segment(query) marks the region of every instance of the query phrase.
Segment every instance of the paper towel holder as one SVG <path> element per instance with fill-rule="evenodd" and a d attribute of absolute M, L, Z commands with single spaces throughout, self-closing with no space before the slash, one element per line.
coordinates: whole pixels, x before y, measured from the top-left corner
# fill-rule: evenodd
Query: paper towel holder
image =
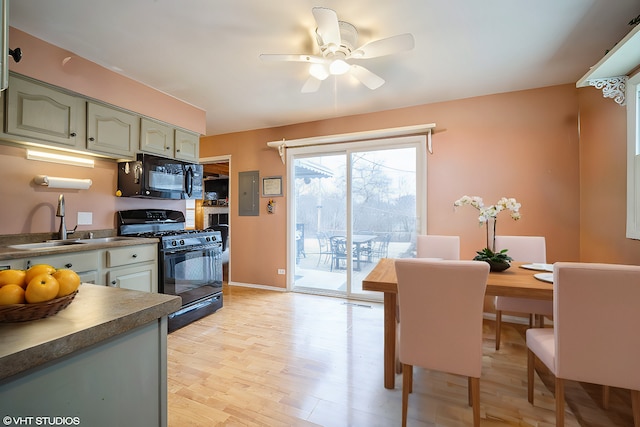
<path fill-rule="evenodd" d="M 53 177 L 45 175 L 38 175 L 34 177 L 34 183 L 38 185 L 44 186 L 48 186 L 50 188 L 82 189 L 89 189 L 92 184 L 92 179 L 81 179 L 58 177 Z"/>

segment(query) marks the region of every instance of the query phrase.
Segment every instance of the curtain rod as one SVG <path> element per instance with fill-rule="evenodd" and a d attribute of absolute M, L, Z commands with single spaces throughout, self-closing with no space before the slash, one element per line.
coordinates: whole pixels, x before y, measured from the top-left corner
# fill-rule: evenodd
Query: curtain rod
<path fill-rule="evenodd" d="M 289 140 L 271 141 L 266 144 L 272 148 L 277 148 L 283 163 L 285 162 L 285 148 L 318 145 L 331 144 L 343 142 L 352 142 L 370 139 L 377 139 L 426 133 L 428 138 L 428 151 L 432 154 L 431 135 L 432 130 L 436 127 L 435 123 L 425 124 L 374 130 L 330 135 Z"/>

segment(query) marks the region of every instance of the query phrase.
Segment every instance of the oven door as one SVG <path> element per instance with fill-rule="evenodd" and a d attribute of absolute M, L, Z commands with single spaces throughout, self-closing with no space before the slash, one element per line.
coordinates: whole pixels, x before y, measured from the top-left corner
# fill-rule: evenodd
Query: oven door
<path fill-rule="evenodd" d="M 222 292 L 222 273 L 221 246 L 216 246 L 195 250 L 185 250 L 173 252 L 165 251 L 162 255 L 162 268 L 159 286 L 162 293 L 181 296 L 183 306 L 193 302 Z"/>

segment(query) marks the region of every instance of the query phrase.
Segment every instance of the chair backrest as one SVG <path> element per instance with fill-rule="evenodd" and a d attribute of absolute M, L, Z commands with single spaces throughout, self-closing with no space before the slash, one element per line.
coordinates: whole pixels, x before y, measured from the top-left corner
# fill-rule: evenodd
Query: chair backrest
<path fill-rule="evenodd" d="M 330 247 L 332 252 L 337 255 L 346 255 L 347 251 L 346 239 L 345 237 L 335 236 L 331 236 L 329 242 L 330 240 Z"/>
<path fill-rule="evenodd" d="M 324 250 L 328 250 L 330 245 L 329 244 L 329 237 L 327 233 L 325 232 L 317 232 L 317 238 L 319 246 L 321 251 Z"/>
<path fill-rule="evenodd" d="M 401 362 L 408 364 L 471 377 L 480 377 L 482 362 L 482 333 L 484 297 L 489 270 L 488 263 L 472 261 L 435 260 L 415 258 L 416 259 L 399 259 L 394 262 L 398 281 L 398 295 L 400 322 L 400 340 L 399 356 Z"/>
<path fill-rule="evenodd" d="M 495 236 L 495 246 L 497 251 L 508 249 L 507 254 L 515 261 L 533 263 L 546 263 L 546 245 L 545 238 L 541 236 Z"/>
<path fill-rule="evenodd" d="M 554 320 L 556 355 L 556 375 L 562 378 L 635 390 L 640 390 L 640 370 L 637 365 L 640 360 L 640 334 L 637 329 L 640 325 L 640 266 L 587 263 L 569 263 L 562 262 L 554 264 Z"/>
<path fill-rule="evenodd" d="M 460 240 L 459 236 L 431 235 L 417 235 L 417 258 L 440 258 L 444 260 L 460 260 Z"/>
<path fill-rule="evenodd" d="M 388 249 L 391 238 L 391 233 L 386 233 L 377 237 L 373 243 L 373 249 L 375 253 L 373 254 L 381 258 L 386 258 L 388 255 Z"/>

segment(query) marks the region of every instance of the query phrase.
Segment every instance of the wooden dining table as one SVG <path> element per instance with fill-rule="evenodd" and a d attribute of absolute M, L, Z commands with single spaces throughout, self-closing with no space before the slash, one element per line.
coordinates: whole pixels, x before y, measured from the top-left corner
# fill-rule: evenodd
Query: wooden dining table
<path fill-rule="evenodd" d="M 396 343 L 396 328 L 397 278 L 394 263 L 396 259 L 388 258 L 382 258 L 362 282 L 362 290 L 384 292 L 384 386 L 388 389 L 395 389 Z M 534 274 L 539 272 L 520 267 L 527 263 L 517 262 L 512 262 L 510 268 L 502 272 L 491 272 L 488 277 L 485 294 L 492 296 L 501 296 L 520 297 L 549 300 L 553 300 L 553 284 L 535 279 Z"/>

